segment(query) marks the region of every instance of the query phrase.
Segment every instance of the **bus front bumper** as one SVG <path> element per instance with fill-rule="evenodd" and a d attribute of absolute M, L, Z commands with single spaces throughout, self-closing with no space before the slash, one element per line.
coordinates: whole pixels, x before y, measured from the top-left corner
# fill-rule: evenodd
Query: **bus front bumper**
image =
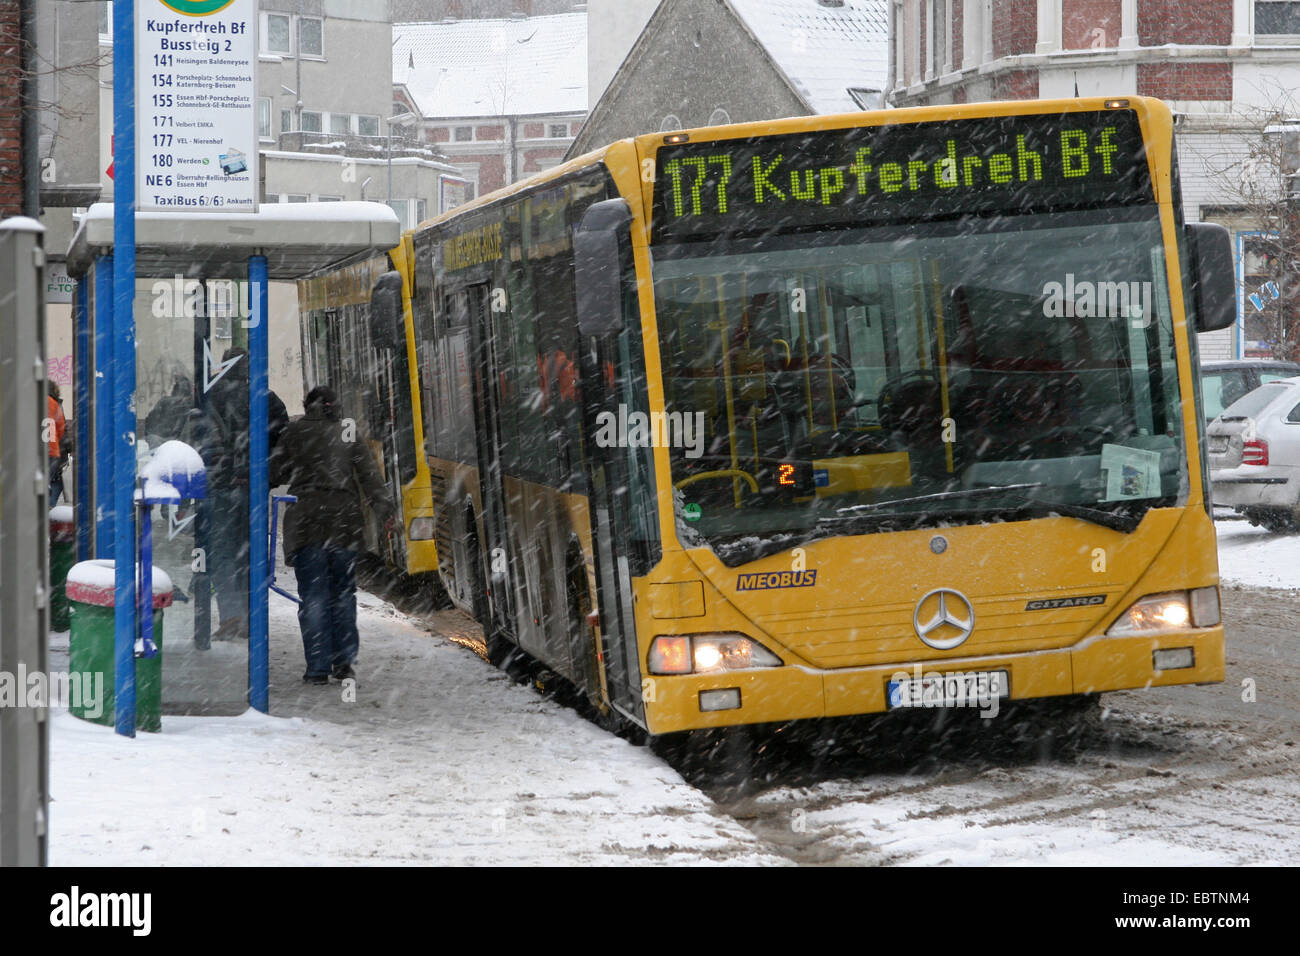
<path fill-rule="evenodd" d="M 1071 647 L 1014 654 L 910 661 L 868 667 L 825 670 L 796 666 L 686 676 L 652 677 L 645 682 L 648 730 L 653 734 L 735 725 L 878 713 L 888 710 L 888 684 L 896 678 L 1003 670 L 1008 676 L 1010 701 L 1171 685 L 1218 683 L 1225 678 L 1224 630 L 1220 626 L 1166 633 L 1158 636 L 1091 637 Z M 1191 649 L 1192 666 L 1156 670 L 1155 652 Z M 706 709 L 738 699 L 739 706 L 716 710 Z"/>

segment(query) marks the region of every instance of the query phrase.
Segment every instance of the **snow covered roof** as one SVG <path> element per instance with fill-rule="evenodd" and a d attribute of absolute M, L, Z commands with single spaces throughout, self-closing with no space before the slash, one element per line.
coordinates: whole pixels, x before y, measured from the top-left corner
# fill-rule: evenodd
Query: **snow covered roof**
<path fill-rule="evenodd" d="M 827 6 L 817 0 L 725 0 L 729 7 L 765 50 L 811 109 L 818 113 L 837 113 L 877 107 L 878 103 L 856 100 L 851 90 L 884 90 L 888 66 L 888 0 L 844 0 L 841 6 Z"/>
<path fill-rule="evenodd" d="M 445 118 L 580 113 L 587 111 L 587 13 L 577 13 L 514 19 L 485 19 L 393 24 L 393 83 L 404 86 L 424 118 Z"/>
<path fill-rule="evenodd" d="M 136 213 L 136 262 L 141 277 L 206 274 L 191 269 L 229 267 L 242 268 L 251 254 L 258 253 L 267 256 L 270 279 L 298 279 L 356 254 L 390 250 L 399 242 L 402 230 L 394 212 L 384 203 L 347 201 L 260 205 L 257 212 L 193 212 L 149 211 Z M 114 204 L 97 202 L 80 217 L 67 256 L 67 267 L 73 276 L 82 276 L 89 270 L 96 256 L 111 251 L 114 243 Z"/>

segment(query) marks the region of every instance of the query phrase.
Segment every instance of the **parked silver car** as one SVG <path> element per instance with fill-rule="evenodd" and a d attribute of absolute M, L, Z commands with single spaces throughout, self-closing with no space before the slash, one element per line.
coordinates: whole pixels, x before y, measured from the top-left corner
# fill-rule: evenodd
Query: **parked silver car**
<path fill-rule="evenodd" d="M 1227 407 L 1262 384 L 1300 375 L 1300 362 L 1252 358 L 1247 359 L 1224 361 L 1206 361 L 1201 363 L 1202 392 L 1203 397 L 1206 426 Z"/>
<path fill-rule="evenodd" d="M 1207 431 L 1212 500 L 1215 505 L 1231 506 L 1253 524 L 1275 531 L 1300 531 L 1300 376 L 1264 384 L 1230 405 L 1210 425 Z"/>

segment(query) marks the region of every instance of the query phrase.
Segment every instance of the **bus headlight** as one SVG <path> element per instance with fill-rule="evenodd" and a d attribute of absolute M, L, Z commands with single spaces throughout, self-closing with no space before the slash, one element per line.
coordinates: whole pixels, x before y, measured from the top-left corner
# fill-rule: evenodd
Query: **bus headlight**
<path fill-rule="evenodd" d="M 652 643 L 649 654 L 649 669 L 652 674 L 672 674 L 711 673 L 760 667 L 782 666 L 782 661 L 774 654 L 745 635 L 732 632 L 716 632 L 682 636 L 657 636 Z"/>
<path fill-rule="evenodd" d="M 432 516 L 411 518 L 408 529 L 408 536 L 410 540 L 429 540 L 434 537 L 435 529 L 435 522 Z"/>
<path fill-rule="evenodd" d="M 1187 592 L 1171 592 L 1147 596 L 1134 603 L 1107 631 L 1108 636 L 1130 635 L 1168 630 L 1179 630 L 1192 625 Z"/>

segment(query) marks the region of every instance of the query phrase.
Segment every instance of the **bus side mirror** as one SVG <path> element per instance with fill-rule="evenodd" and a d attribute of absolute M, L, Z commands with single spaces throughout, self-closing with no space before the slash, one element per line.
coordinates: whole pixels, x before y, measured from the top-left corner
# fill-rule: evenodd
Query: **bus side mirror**
<path fill-rule="evenodd" d="M 1210 223 L 1188 223 L 1185 228 L 1191 263 L 1192 286 L 1191 290 L 1196 317 L 1195 328 L 1196 332 L 1208 332 L 1229 327 L 1235 323 L 1237 316 L 1235 267 L 1232 244 L 1228 230 L 1221 225 Z"/>
<path fill-rule="evenodd" d="M 601 336 L 622 330 L 622 300 L 619 237 L 625 233 L 632 219 L 629 206 L 624 199 L 610 199 L 595 204 L 587 210 L 574 233 L 575 281 L 578 326 L 581 336 Z"/>
<path fill-rule="evenodd" d="M 369 318 L 372 344 L 378 348 L 396 350 L 406 348 L 402 301 L 402 278 L 399 272 L 391 271 L 384 274 L 376 281 L 371 293 Z"/>

